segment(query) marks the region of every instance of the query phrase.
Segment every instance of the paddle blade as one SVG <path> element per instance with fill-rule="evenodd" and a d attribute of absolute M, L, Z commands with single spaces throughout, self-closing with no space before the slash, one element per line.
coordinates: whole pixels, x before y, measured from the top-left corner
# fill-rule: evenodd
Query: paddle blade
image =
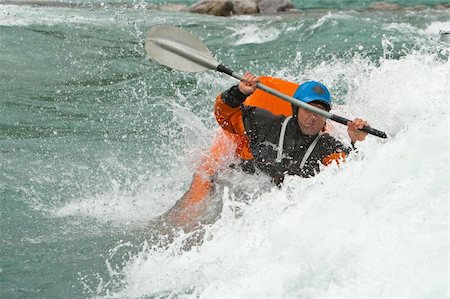
<path fill-rule="evenodd" d="M 145 48 L 148 55 L 154 60 L 161 64 L 176 70 L 188 72 L 197 72 L 210 69 L 215 70 L 219 64 L 212 56 L 207 47 L 197 37 L 190 33 L 175 27 L 162 25 L 152 27 L 147 36 L 145 43 Z"/>

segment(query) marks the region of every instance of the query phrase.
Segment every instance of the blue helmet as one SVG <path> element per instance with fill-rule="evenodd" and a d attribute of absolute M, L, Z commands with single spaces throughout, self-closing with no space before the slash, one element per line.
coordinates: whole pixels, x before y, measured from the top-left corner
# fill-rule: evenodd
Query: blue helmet
<path fill-rule="evenodd" d="M 328 109 L 331 108 L 332 99 L 329 91 L 325 85 L 319 82 L 315 81 L 307 81 L 299 86 L 295 92 L 293 96 L 294 98 L 298 99 L 303 102 L 308 103 L 315 101 L 321 102 L 321 103 L 325 104 Z M 293 110 L 296 112 L 296 109 Z"/>

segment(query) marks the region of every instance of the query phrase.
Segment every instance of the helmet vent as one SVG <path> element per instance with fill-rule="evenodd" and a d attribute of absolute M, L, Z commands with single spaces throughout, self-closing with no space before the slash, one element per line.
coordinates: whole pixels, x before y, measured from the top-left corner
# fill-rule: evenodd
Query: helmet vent
<path fill-rule="evenodd" d="M 313 87 L 312 90 L 317 94 L 324 94 L 326 93 L 324 89 L 319 85 L 317 85 Z"/>

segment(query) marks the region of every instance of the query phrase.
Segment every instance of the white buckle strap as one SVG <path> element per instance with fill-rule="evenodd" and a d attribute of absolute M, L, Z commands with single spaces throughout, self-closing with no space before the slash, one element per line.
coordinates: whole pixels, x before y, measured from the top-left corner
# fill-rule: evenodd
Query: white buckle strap
<path fill-rule="evenodd" d="M 283 122 L 282 127 L 280 132 L 279 141 L 278 145 L 276 162 L 281 162 L 283 149 L 285 133 L 286 131 L 287 125 L 292 116 L 288 116 Z"/>
<path fill-rule="evenodd" d="M 320 139 L 321 135 L 320 132 L 318 135 L 311 144 L 308 148 L 300 164 L 300 169 L 304 169 L 303 168 L 307 160 L 313 151 L 317 144 L 319 139 Z"/>

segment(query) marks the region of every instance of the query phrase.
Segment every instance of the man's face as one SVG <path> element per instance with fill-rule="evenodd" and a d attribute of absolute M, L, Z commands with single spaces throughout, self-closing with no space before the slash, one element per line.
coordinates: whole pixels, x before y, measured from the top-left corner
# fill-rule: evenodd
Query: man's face
<path fill-rule="evenodd" d="M 297 121 L 301 130 L 303 134 L 310 135 L 314 135 L 319 133 L 324 127 L 326 122 L 326 118 L 308 111 L 307 109 L 299 108 L 298 112 Z M 325 105 L 317 102 L 312 102 L 308 104 L 316 107 L 326 111 L 328 110 Z"/>

